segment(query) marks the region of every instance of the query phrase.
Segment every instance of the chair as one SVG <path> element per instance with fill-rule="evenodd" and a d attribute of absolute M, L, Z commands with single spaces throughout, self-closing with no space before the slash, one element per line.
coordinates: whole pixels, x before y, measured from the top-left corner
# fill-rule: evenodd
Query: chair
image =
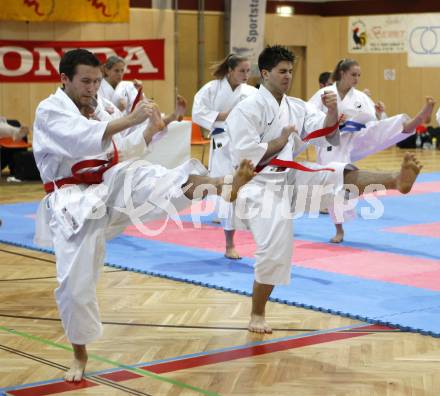
<path fill-rule="evenodd" d="M 26 149 L 32 146 L 32 145 L 26 142 L 25 140 L 15 141 L 11 138 L 7 137 L 5 138 L 0 138 L 0 179 L 1 177 L 1 170 L 2 166 L 1 161 L 1 152 L 3 148 L 12 149 Z"/>
<path fill-rule="evenodd" d="M 204 161 L 205 147 L 210 144 L 210 140 L 209 139 L 205 139 L 202 134 L 201 127 L 193 122 L 192 121 L 191 117 L 185 117 L 184 119 L 192 122 L 191 127 L 191 145 L 202 146 L 202 163 L 204 163 Z"/>

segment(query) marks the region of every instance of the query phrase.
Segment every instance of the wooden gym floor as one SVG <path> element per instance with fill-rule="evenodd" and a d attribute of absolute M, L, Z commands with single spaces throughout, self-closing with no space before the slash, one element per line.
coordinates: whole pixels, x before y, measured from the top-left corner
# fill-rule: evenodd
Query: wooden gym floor
<path fill-rule="evenodd" d="M 155 376 L 140 376 L 138 372 L 114 377 L 93 376 L 88 387 L 50 394 L 83 395 L 190 395 L 197 394 L 250 395 L 359 395 L 416 396 L 440 394 L 440 339 L 415 334 L 372 327 L 358 328 L 359 321 L 269 302 L 268 319 L 276 330 L 272 335 L 257 335 L 246 332 L 251 300 L 247 297 L 187 284 L 104 267 L 98 289 L 104 333 L 102 338 L 89 346 L 89 352 L 95 355 L 88 363 L 88 372 L 115 369 L 140 363 L 155 362 Z M 66 345 L 53 295 L 56 286 L 54 256 L 47 254 L 0 244 L 0 388 L 38 382 L 43 383 L 26 394 L 35 396 L 42 394 L 44 384 L 60 377 L 70 362 L 70 352 L 59 348 L 59 344 Z M 40 183 L 11 184 L 0 182 L 0 203 L 6 203 L 39 200 L 43 195 Z M 404 151 L 393 148 L 361 161 L 360 167 L 368 169 L 398 169 Z M 416 151 L 425 166 L 424 171 L 440 171 L 440 151 Z M 172 358 L 170 365 L 157 362 Z M 187 359 L 173 360 L 183 356 Z"/>

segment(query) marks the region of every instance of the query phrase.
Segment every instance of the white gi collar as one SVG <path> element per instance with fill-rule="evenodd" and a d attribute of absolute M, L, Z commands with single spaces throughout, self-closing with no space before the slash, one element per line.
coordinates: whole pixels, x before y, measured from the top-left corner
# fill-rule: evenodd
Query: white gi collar
<path fill-rule="evenodd" d="M 103 89 L 103 90 L 112 92 L 113 94 L 115 90 L 111 84 L 104 78 L 103 77 L 101 81 L 101 85 Z"/>
<path fill-rule="evenodd" d="M 78 108 L 74 102 L 72 100 L 64 91 L 60 86 L 55 93 L 54 96 L 64 104 L 68 109 L 73 111 L 79 114 L 81 114 L 80 110 Z"/>
<path fill-rule="evenodd" d="M 338 100 L 342 102 L 346 100 L 346 98 L 348 98 L 352 96 L 355 91 L 355 89 L 356 88 L 352 87 L 349 89 L 344 97 L 344 99 L 341 98 L 335 82 L 335 83 L 332 84 L 331 89 L 332 87 L 337 95 L 338 99 Z M 324 87 L 323 90 L 326 90 L 324 89 L 328 87 Z"/>
<path fill-rule="evenodd" d="M 271 108 L 277 112 L 280 108 L 287 104 L 287 97 L 284 93 L 280 104 L 278 102 L 271 92 L 262 84 L 261 84 L 259 88 L 259 94 L 261 95 Z"/>
<path fill-rule="evenodd" d="M 221 84 L 223 88 L 229 91 L 231 95 L 239 93 L 243 84 L 238 85 L 235 90 L 232 90 L 232 88 L 228 80 L 227 81 L 227 77 L 225 77 L 221 80 Z"/>

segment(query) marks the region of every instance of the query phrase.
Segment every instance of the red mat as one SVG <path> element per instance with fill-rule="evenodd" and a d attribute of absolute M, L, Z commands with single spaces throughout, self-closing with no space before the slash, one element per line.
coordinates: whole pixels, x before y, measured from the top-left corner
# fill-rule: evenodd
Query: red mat
<path fill-rule="evenodd" d="M 296 240 L 294 244 L 294 264 L 299 266 L 370 279 L 395 283 L 437 291 L 440 291 L 440 261 L 400 255 L 392 253 L 370 251 L 330 244 Z M 124 234 L 130 236 L 169 243 L 192 248 L 203 249 L 216 252 L 223 253 L 225 244 L 223 230 L 218 227 L 204 225 L 199 229 L 193 228 L 192 223 L 184 223 L 184 231 L 180 230 L 174 222 L 169 222 L 165 230 L 157 237 L 146 237 L 133 226 L 127 228 Z M 242 256 L 253 258 L 255 247 L 250 231 L 236 231 L 236 246 Z M 147 223 L 152 229 L 159 228 L 164 224 L 160 221 Z"/>

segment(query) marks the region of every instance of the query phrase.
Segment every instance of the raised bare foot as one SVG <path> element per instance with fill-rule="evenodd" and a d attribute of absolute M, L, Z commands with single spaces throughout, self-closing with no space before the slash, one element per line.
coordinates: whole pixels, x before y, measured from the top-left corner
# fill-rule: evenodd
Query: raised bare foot
<path fill-rule="evenodd" d="M 402 194 L 406 194 L 410 192 L 415 181 L 423 166 L 420 163 L 417 159 L 414 154 L 407 152 L 404 157 L 401 167 L 400 173 L 396 176 L 396 189 L 400 191 Z"/>
<path fill-rule="evenodd" d="M 404 124 L 404 132 L 406 133 L 413 132 L 417 125 L 424 123 L 428 123 L 431 121 L 431 117 L 436 101 L 432 98 L 434 97 L 426 96 L 426 102 L 420 111 L 415 117 Z"/>
<path fill-rule="evenodd" d="M 165 123 L 162 118 L 161 114 L 157 105 L 153 103 L 150 103 L 151 109 L 151 114 L 148 121 L 148 125 L 144 133 L 144 139 L 148 146 L 153 139 L 154 135 L 155 135 L 165 128 Z"/>
<path fill-rule="evenodd" d="M 175 116 L 177 121 L 182 121 L 187 107 L 187 103 L 186 99 L 182 96 L 181 95 L 177 95 L 176 101 Z"/>
<path fill-rule="evenodd" d="M 226 248 L 225 255 L 225 257 L 231 259 L 235 260 L 239 260 L 242 258 L 236 250 L 235 247 L 229 247 L 231 248 Z"/>
<path fill-rule="evenodd" d="M 158 132 L 163 129 L 165 128 L 165 124 L 162 118 L 159 108 L 156 104 L 153 104 L 153 109 L 152 114 L 149 118 L 149 125 L 154 131 Z"/>
<path fill-rule="evenodd" d="M 268 333 L 266 334 L 271 334 L 272 330 L 265 320 L 264 316 L 254 315 L 256 314 L 251 314 L 251 318 L 248 325 L 248 331 L 263 334 Z"/>
<path fill-rule="evenodd" d="M 235 201 L 238 195 L 238 192 L 241 187 L 247 183 L 253 178 L 255 174 L 254 167 L 251 161 L 246 159 L 241 161 L 239 167 L 233 176 L 231 188 L 230 195 L 229 197 L 222 197 L 227 201 L 231 202 Z"/>
<path fill-rule="evenodd" d="M 88 357 L 85 345 L 74 345 L 74 358 L 71 365 L 69 369 L 66 373 L 64 377 L 65 381 L 70 382 L 79 382 L 82 380 L 87 362 Z"/>

